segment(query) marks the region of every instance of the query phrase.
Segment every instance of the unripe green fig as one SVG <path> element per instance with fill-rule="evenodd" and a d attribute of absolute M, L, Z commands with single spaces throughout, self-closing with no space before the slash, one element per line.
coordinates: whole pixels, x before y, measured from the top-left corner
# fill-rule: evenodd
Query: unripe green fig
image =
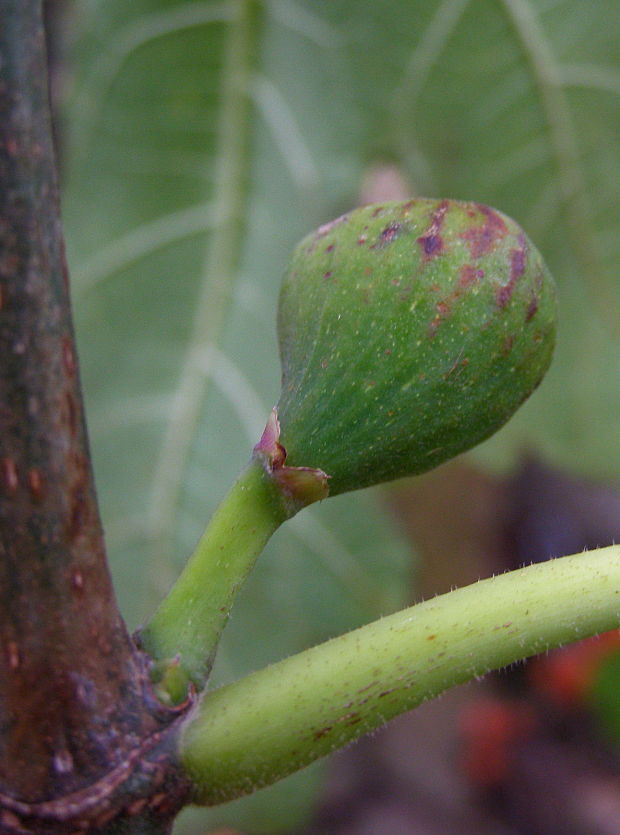
<path fill-rule="evenodd" d="M 297 246 L 281 290 L 278 317 L 283 389 L 272 419 L 272 440 L 277 441 L 281 465 L 323 472 L 331 495 L 428 470 L 477 444 L 501 427 L 539 384 L 550 363 L 555 337 L 556 306 L 553 281 L 538 251 L 516 223 L 496 210 L 475 203 L 423 198 L 361 207 L 316 230 Z"/>

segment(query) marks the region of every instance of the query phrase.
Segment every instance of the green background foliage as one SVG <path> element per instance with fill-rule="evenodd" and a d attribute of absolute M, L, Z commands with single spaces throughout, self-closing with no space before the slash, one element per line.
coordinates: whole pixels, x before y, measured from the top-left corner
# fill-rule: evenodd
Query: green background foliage
<path fill-rule="evenodd" d="M 489 464 L 505 467 L 524 444 L 537 445 L 554 461 L 593 475 L 618 476 L 620 461 L 616 416 L 620 406 L 618 329 L 620 240 L 616 227 L 620 211 L 620 59 L 617 47 L 620 7 L 616 0 L 301 0 L 133 0 L 75 0 L 70 10 L 64 108 L 65 146 L 64 210 L 80 351 L 98 486 L 115 580 L 124 612 L 132 628 L 146 617 L 190 553 L 209 515 L 248 456 L 280 391 L 274 318 L 278 284 L 294 244 L 308 231 L 357 204 L 365 171 L 378 161 L 397 164 L 412 194 L 484 201 L 515 217 L 543 253 L 560 286 L 561 320 L 557 357 L 545 384 L 510 424 L 477 453 Z M 397 607 L 406 596 L 409 550 L 381 506 L 381 494 L 366 491 L 309 508 L 277 534 L 246 589 L 225 636 L 214 679 L 221 682 Z M 251 826 L 253 832 L 293 824 L 303 814 L 318 776 L 316 768 L 228 810 L 190 813 L 178 823 L 178 833 L 201 832 L 209 821 Z M 250 98 L 245 144 L 239 149 L 229 135 L 235 117 L 223 105 L 240 72 Z M 223 236 L 226 189 L 238 196 L 236 232 Z M 231 51 L 230 43 L 251 13 L 250 36 Z M 207 328 L 195 317 L 200 297 L 215 326 Z"/>

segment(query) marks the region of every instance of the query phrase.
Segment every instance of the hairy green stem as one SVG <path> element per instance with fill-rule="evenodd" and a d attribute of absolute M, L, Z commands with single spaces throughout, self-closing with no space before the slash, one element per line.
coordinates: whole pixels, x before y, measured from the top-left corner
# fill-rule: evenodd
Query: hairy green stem
<path fill-rule="evenodd" d="M 277 780 L 357 738 L 450 687 L 542 651 L 616 627 L 620 624 L 620 545 L 538 564 L 480 582 L 425 602 L 306 651 L 205 695 L 195 717 L 188 721 L 181 742 L 181 758 L 195 787 L 195 802 L 212 805 L 238 797 Z"/>
<path fill-rule="evenodd" d="M 144 648 L 157 660 L 163 662 L 162 679 L 166 679 L 171 698 L 175 700 L 183 696 L 183 684 L 189 679 L 199 688 L 204 685 L 212 664 L 216 648 L 236 594 L 271 535 L 289 515 L 273 480 L 259 458 L 254 457 L 219 506 L 181 575 L 140 636 Z"/>

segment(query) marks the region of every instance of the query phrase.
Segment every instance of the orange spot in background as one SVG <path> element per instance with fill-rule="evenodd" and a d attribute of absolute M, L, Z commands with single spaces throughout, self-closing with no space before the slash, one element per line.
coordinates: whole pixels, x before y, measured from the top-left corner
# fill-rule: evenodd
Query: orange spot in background
<path fill-rule="evenodd" d="M 584 704 L 587 700 L 596 679 L 597 673 L 605 659 L 614 652 L 620 650 L 620 630 L 613 630 L 552 652 L 544 656 L 539 656 L 529 662 L 527 669 L 527 674 L 532 687 L 555 704 L 564 708 L 574 709 Z"/>
<path fill-rule="evenodd" d="M 490 788 L 501 784 L 510 778 L 512 763 L 512 750 L 515 743 L 528 738 L 534 731 L 537 723 L 533 709 L 525 703 L 488 698 L 476 701 L 465 707 L 459 718 L 459 733 L 461 740 L 460 760 L 462 769 L 472 783 L 481 788 Z"/>

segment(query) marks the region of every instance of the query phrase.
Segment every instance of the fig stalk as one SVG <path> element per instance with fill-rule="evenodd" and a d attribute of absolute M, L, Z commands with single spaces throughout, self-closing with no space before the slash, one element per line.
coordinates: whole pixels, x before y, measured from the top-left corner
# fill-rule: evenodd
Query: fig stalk
<path fill-rule="evenodd" d="M 227 621 L 236 595 L 271 536 L 283 522 L 303 507 L 327 495 L 327 479 L 322 471 L 285 466 L 286 452 L 279 443 L 279 427 L 276 414 L 273 412 L 250 461 L 216 511 L 180 577 L 147 626 L 139 636 L 139 640 L 152 657 L 159 660 L 160 687 L 168 689 L 168 696 L 174 703 L 186 697 L 185 684 L 201 689 L 208 679 L 221 633 Z"/>

